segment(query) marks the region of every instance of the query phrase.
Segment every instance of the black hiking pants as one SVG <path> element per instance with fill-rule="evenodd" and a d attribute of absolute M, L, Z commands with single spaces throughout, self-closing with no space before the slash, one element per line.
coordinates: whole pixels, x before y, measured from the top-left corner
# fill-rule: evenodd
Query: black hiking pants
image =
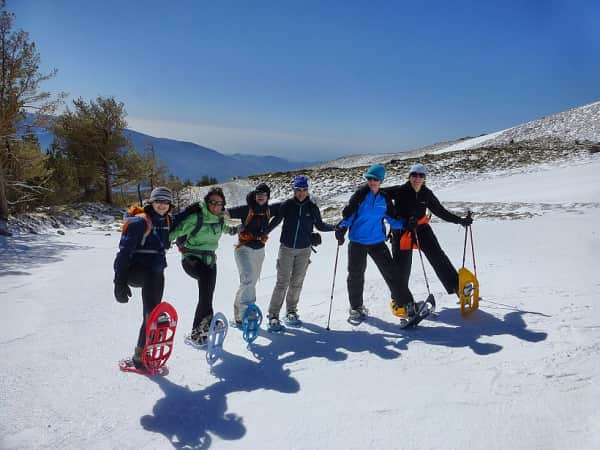
<path fill-rule="evenodd" d="M 216 263 L 208 266 L 199 258 L 192 256 L 185 256 L 182 261 L 182 265 L 186 273 L 191 277 L 197 280 L 199 296 L 193 323 L 193 329 L 197 328 L 205 317 L 209 317 L 213 315 L 213 295 L 216 284 L 217 270 Z"/>
<path fill-rule="evenodd" d="M 437 276 L 442 283 L 449 294 L 456 292 L 458 287 L 458 275 L 457 271 L 441 247 L 429 224 L 421 225 L 417 228 L 417 235 L 421 249 L 424 254 L 436 273 Z M 394 232 L 392 240 L 392 252 L 394 261 L 398 266 L 401 279 L 401 283 L 408 285 L 411 270 L 413 250 L 401 250 L 399 243 L 400 235 Z"/>
<path fill-rule="evenodd" d="M 139 332 L 137 346 L 144 347 L 146 340 L 146 326 L 147 320 L 153 310 L 162 300 L 164 289 L 164 271 L 159 272 L 153 271 L 150 268 L 138 263 L 131 266 L 128 272 L 128 284 L 133 287 L 142 287 L 143 315 L 143 320 Z"/>
<path fill-rule="evenodd" d="M 350 305 L 353 310 L 363 305 L 364 275 L 367 263 L 367 254 L 373 260 L 391 292 L 391 298 L 401 304 L 407 303 L 412 297 L 407 285 L 402 285 L 398 270 L 398 266 L 394 263 L 389 250 L 385 242 L 369 245 L 365 245 L 355 242 L 350 241 L 348 248 L 348 270 L 347 285 Z"/>

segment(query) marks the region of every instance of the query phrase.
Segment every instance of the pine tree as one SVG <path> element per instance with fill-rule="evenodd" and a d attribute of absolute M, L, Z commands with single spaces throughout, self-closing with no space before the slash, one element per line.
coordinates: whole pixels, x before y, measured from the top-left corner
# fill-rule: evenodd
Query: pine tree
<path fill-rule="evenodd" d="M 120 170 L 119 164 L 126 160 L 125 154 L 129 151 L 130 145 L 124 133 L 126 126 L 124 104 L 111 97 L 107 98 L 99 97 L 94 101 L 87 102 L 80 98 L 73 101 L 74 111 L 68 110 L 53 123 L 53 130 L 57 140 L 57 144 L 63 153 L 70 159 L 75 162 L 78 172 L 78 179 L 85 200 L 96 200 L 102 192 L 102 199 L 107 203 L 112 204 L 112 189 L 115 185 L 114 181 Z"/>
<path fill-rule="evenodd" d="M 18 123 L 23 120 L 27 111 L 36 112 L 36 125 L 38 125 L 62 103 L 65 93 L 60 93 L 54 96 L 45 91 L 40 91 L 40 84 L 57 74 L 55 70 L 43 75 L 39 70 L 41 59 L 34 43 L 30 41 L 29 34 L 22 30 L 13 31 L 14 14 L 6 12 L 6 1 L 0 0 L 0 222 L 4 222 L 8 219 L 9 206 L 23 204 L 36 197 L 35 193 L 45 188 L 41 185 L 30 185 L 28 181 L 20 177 L 16 170 L 24 164 L 32 171 L 34 163 L 39 165 L 34 170 L 40 170 L 44 165 L 44 158 L 37 158 L 31 150 L 32 142 L 23 142 L 22 135 L 17 129 Z M 47 177 L 41 176 L 38 180 L 43 180 Z"/>

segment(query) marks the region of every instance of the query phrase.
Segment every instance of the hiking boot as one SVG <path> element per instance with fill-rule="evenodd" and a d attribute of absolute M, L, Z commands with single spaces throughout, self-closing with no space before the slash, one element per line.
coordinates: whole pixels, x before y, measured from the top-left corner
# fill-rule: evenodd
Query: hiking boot
<path fill-rule="evenodd" d="M 360 321 L 360 320 L 364 320 L 368 315 L 368 310 L 362 305 L 355 308 L 351 308 L 349 311 L 349 320 Z"/>
<path fill-rule="evenodd" d="M 299 323 L 300 321 L 298 313 L 294 311 L 291 311 L 286 314 L 286 322 L 290 323 L 291 324 Z"/>
<path fill-rule="evenodd" d="M 193 329 L 190 336 L 190 340 L 197 345 L 204 345 L 207 341 L 210 328 L 210 324 L 213 316 L 207 316 L 201 320 L 200 324 L 197 328 Z"/>
<path fill-rule="evenodd" d="M 269 318 L 268 327 L 268 331 L 274 332 L 275 331 L 281 331 L 283 328 L 280 321 L 278 317 L 272 316 Z"/>
<path fill-rule="evenodd" d="M 195 345 L 199 345 L 200 346 L 206 344 L 208 339 L 208 331 L 203 330 L 199 327 L 196 327 L 198 328 L 193 329 L 190 335 L 190 341 L 192 341 Z"/>
<path fill-rule="evenodd" d="M 134 350 L 134 354 L 131 359 L 133 364 L 136 369 L 141 370 L 146 370 L 145 365 L 144 367 L 142 355 L 143 348 L 141 347 L 136 346 Z"/>
<path fill-rule="evenodd" d="M 393 300 L 391 301 L 390 306 L 393 315 L 402 319 L 409 319 L 413 317 L 417 314 L 417 307 L 414 302 L 410 302 L 404 305 L 400 305 L 400 304 Z"/>

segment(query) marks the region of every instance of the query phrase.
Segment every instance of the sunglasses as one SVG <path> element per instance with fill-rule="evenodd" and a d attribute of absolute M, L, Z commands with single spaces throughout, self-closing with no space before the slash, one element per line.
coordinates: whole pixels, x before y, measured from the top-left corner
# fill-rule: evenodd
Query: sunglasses
<path fill-rule="evenodd" d="M 425 174 L 419 173 L 412 173 L 411 172 L 410 177 L 421 178 L 425 178 Z"/>
<path fill-rule="evenodd" d="M 294 188 L 294 191 L 297 192 L 303 192 L 308 191 L 308 188 Z"/>
<path fill-rule="evenodd" d="M 154 200 L 153 203 L 157 203 L 163 205 L 171 205 L 171 202 L 167 200 Z"/>
<path fill-rule="evenodd" d="M 377 179 L 379 178 L 371 177 L 366 177 L 367 181 L 376 181 L 380 182 L 382 180 Z"/>
<path fill-rule="evenodd" d="M 209 205 L 216 206 L 224 206 L 225 203 L 222 201 L 212 200 L 210 200 L 208 201 Z"/>

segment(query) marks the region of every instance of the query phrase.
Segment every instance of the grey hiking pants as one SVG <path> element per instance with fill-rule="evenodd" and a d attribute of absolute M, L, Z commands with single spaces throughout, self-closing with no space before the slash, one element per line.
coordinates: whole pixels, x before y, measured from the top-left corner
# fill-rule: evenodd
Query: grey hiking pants
<path fill-rule="evenodd" d="M 281 244 L 279 250 L 277 262 L 277 279 L 275 287 L 273 291 L 269 307 L 269 317 L 278 317 L 285 297 L 287 312 L 296 312 L 300 294 L 309 263 L 311 251 L 310 247 L 298 249 L 290 248 Z"/>
<path fill-rule="evenodd" d="M 234 317 L 236 321 L 241 321 L 244 313 L 248 305 L 256 302 L 256 285 L 259 279 L 265 255 L 265 247 L 256 249 L 246 246 L 242 246 L 235 249 L 234 253 L 235 261 L 239 271 L 240 285 L 235 296 L 234 307 Z"/>

